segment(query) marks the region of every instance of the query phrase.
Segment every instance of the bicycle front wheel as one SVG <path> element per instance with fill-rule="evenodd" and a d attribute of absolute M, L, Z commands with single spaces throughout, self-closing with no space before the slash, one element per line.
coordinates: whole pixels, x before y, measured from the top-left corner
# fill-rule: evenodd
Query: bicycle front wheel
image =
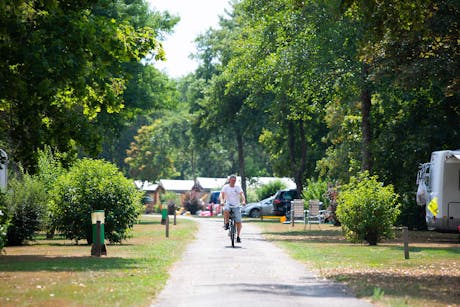
<path fill-rule="evenodd" d="M 230 225 L 230 236 L 232 247 L 235 247 L 235 242 L 236 228 L 234 220 L 231 220 Z"/>

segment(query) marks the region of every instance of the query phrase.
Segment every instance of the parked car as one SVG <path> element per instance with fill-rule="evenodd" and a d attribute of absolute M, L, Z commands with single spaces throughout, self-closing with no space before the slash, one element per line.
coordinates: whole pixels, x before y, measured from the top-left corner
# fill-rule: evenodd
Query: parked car
<path fill-rule="evenodd" d="M 265 199 L 258 202 L 249 203 L 242 207 L 241 211 L 243 216 L 248 216 L 254 218 L 258 218 L 262 215 L 273 215 L 273 204 L 274 196 L 272 196 L 266 199 Z"/>
<path fill-rule="evenodd" d="M 288 214 L 290 210 L 290 205 L 292 200 L 296 199 L 300 199 L 300 197 L 299 192 L 295 189 L 286 189 L 288 190 L 283 190 L 277 191 L 275 195 L 274 194 L 273 207 L 273 215 L 280 216 L 284 216 Z"/>

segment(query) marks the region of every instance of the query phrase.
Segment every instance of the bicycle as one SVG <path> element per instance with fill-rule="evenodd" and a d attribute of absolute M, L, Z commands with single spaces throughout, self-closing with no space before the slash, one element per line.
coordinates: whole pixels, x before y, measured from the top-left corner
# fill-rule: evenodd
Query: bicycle
<path fill-rule="evenodd" d="M 234 209 L 230 207 L 229 214 L 229 236 L 231 240 L 232 247 L 234 248 L 235 246 L 236 226 L 234 216 Z"/>

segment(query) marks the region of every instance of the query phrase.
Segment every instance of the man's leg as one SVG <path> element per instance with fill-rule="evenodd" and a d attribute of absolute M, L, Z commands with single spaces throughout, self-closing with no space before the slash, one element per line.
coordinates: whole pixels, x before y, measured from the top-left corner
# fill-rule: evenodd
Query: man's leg
<path fill-rule="evenodd" d="M 229 219 L 229 210 L 224 210 L 224 228 L 227 229 L 228 229 Z"/>
<path fill-rule="evenodd" d="M 242 227 L 242 222 L 236 222 L 235 225 L 236 223 L 237 233 L 237 237 L 240 237 L 240 235 Z"/>
<path fill-rule="evenodd" d="M 236 222 L 235 225 L 236 223 L 237 233 L 237 243 L 241 243 L 240 235 L 242 227 L 242 222 Z"/>

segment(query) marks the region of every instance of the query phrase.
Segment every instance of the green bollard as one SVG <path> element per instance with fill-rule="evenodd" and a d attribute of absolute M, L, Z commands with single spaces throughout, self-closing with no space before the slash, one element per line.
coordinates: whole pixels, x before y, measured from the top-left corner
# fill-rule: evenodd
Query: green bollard
<path fill-rule="evenodd" d="M 104 225 L 105 219 L 104 210 L 96 210 L 91 213 L 92 229 L 92 236 L 93 242 L 91 250 L 91 255 L 100 257 L 102 255 L 107 255 L 106 247 L 104 242 L 105 240 L 105 234 Z"/>
<path fill-rule="evenodd" d="M 168 217 L 168 209 L 166 208 L 167 209 L 162 209 L 161 212 L 161 225 L 165 225 L 166 223 L 166 221 Z"/>

